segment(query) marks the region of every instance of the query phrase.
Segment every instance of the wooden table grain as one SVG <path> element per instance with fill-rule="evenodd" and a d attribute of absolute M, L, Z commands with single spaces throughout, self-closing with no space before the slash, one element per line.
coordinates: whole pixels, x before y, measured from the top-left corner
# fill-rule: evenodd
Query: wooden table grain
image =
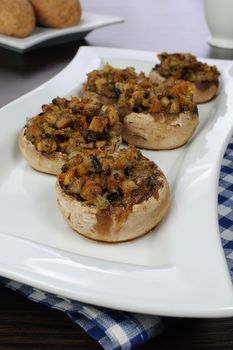
<path fill-rule="evenodd" d="M 125 17 L 124 23 L 96 30 L 91 33 L 82 42 L 73 42 L 29 52 L 23 55 L 1 48 L 0 53 L 0 107 L 3 106 L 43 83 L 63 69 L 72 59 L 81 45 L 88 45 L 148 50 L 156 52 L 166 51 L 171 52 L 191 52 L 200 57 L 205 57 L 233 59 L 233 50 L 227 50 L 212 48 L 207 45 L 208 29 L 205 22 L 201 0 L 97 0 L 82 0 L 83 8 L 88 11 Z M 10 290 L 0 286 L 0 350 L 17 350 L 21 349 L 46 350 L 95 350 L 100 349 L 99 345 L 88 337 L 79 327 L 75 325 L 62 313 L 37 304 Z M 182 319 L 177 320 L 160 335 L 138 349 L 145 350 L 169 350 L 205 349 L 224 350 L 233 349 L 233 319 Z"/>

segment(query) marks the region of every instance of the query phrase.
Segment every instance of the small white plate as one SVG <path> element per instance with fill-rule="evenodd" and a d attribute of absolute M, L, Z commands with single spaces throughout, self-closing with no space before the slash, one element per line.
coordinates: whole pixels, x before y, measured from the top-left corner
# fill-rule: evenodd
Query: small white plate
<path fill-rule="evenodd" d="M 20 154 L 17 141 L 19 132 L 27 118 L 40 112 L 40 106 L 57 96 L 68 96 L 77 94 L 86 78 L 86 73 L 99 68 L 106 62 L 118 67 L 134 66 L 137 71 L 149 72 L 156 62 L 156 53 L 149 52 L 104 48 L 82 47 L 71 63 L 59 74 L 38 88 L 0 110 L 0 156 L 2 160 L 0 170 L 0 275 L 70 298 L 107 307 L 144 313 L 174 316 L 207 317 L 233 316 L 233 295 L 232 286 L 220 240 L 217 216 L 217 192 L 220 163 L 233 127 L 233 65 L 232 61 L 204 60 L 212 65 L 216 64 L 222 73 L 219 95 L 213 101 L 199 106 L 200 122 L 194 138 L 186 145 L 178 149 L 169 151 L 142 151 L 146 156 L 154 160 L 163 170 L 168 178 L 172 193 L 172 204 L 169 213 L 164 221 L 148 235 L 134 241 L 120 244 L 106 244 L 90 241 L 75 233 L 68 227 L 56 206 L 55 191 L 55 177 L 39 173 L 30 168 Z"/>
<path fill-rule="evenodd" d="M 84 39 L 85 36 L 90 32 L 95 29 L 114 24 L 118 23 L 123 22 L 123 18 L 113 16 L 91 13 L 87 12 L 83 12 L 81 20 L 79 24 L 71 27 L 58 29 L 52 28 L 47 28 L 40 26 L 36 26 L 34 30 L 31 35 L 25 38 L 16 38 L 0 34 L 0 46 L 8 48 L 8 49 L 23 53 L 23 52 L 41 47 L 50 46 L 71 41 Z"/>

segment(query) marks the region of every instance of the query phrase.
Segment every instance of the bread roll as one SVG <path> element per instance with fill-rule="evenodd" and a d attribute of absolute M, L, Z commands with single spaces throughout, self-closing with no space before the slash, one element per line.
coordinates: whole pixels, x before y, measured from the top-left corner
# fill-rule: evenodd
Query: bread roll
<path fill-rule="evenodd" d="M 79 0 L 29 0 L 34 8 L 36 15 L 38 23 L 47 27 L 51 27 L 60 28 L 69 27 L 78 24 L 80 21 L 82 12 L 81 7 Z"/>
<path fill-rule="evenodd" d="M 0 0 L 0 33 L 3 34 L 19 38 L 25 37 L 31 34 L 35 26 L 35 16 L 34 11 L 30 3 L 26 0 Z"/>

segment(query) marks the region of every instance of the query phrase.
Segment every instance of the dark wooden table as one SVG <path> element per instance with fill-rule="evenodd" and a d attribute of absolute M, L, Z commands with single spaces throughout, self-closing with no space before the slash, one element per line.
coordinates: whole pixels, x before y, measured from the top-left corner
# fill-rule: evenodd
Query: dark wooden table
<path fill-rule="evenodd" d="M 233 59 L 233 51 L 213 48 L 209 47 L 206 42 L 208 30 L 204 19 L 201 0 L 97 0 L 83 0 L 83 8 L 89 11 L 106 14 L 121 16 L 125 18 L 125 23 L 97 30 L 87 36 L 84 42 L 74 42 L 35 51 L 22 55 L 0 48 L 0 107 L 31 90 L 52 77 L 68 64 L 77 51 L 80 45 L 89 45 L 138 49 L 148 50 L 158 52 L 166 50 L 170 52 L 191 52 L 200 57 L 207 57 Z M 42 350 L 69 350 L 100 349 L 100 346 L 90 339 L 86 335 L 79 327 L 73 324 L 65 315 L 29 301 L 20 295 L 0 286 L 0 349 L 11 350 L 25 349 Z M 159 336 L 139 349 L 175 350 L 200 349 L 233 349 L 233 318 L 227 319 L 179 319 L 172 328 L 168 328 Z"/>

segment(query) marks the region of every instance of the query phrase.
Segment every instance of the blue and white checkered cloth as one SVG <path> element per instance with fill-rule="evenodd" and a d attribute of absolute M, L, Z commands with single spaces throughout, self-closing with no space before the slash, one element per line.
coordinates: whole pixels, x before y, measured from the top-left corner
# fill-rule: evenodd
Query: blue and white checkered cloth
<path fill-rule="evenodd" d="M 218 214 L 220 234 L 223 248 L 231 277 L 233 283 L 233 135 L 225 153 L 222 162 L 220 174 L 218 193 Z"/>
<path fill-rule="evenodd" d="M 100 343 L 105 350 L 129 350 L 138 347 L 161 332 L 163 328 L 163 323 L 160 317 L 116 311 L 104 308 L 97 307 L 64 298 L 48 293 L 41 291 L 29 286 L 23 285 L 17 282 L 2 278 L 1 281 L 5 286 L 19 292 L 31 300 L 65 312 L 73 321 L 84 329 L 88 335 Z M 218 208 L 220 233 L 223 247 L 231 276 L 233 281 L 233 136 L 224 155 L 221 170 L 219 184 Z"/>
<path fill-rule="evenodd" d="M 73 321 L 84 329 L 90 337 L 99 342 L 105 350 L 128 350 L 133 349 L 143 344 L 161 332 L 163 328 L 163 324 L 160 318 L 156 316 L 151 316 L 117 311 L 105 308 L 97 307 L 72 300 L 39 290 L 30 286 L 1 277 L 1 282 L 7 287 L 25 296 L 31 300 L 47 306 L 51 308 L 65 312 Z"/>

